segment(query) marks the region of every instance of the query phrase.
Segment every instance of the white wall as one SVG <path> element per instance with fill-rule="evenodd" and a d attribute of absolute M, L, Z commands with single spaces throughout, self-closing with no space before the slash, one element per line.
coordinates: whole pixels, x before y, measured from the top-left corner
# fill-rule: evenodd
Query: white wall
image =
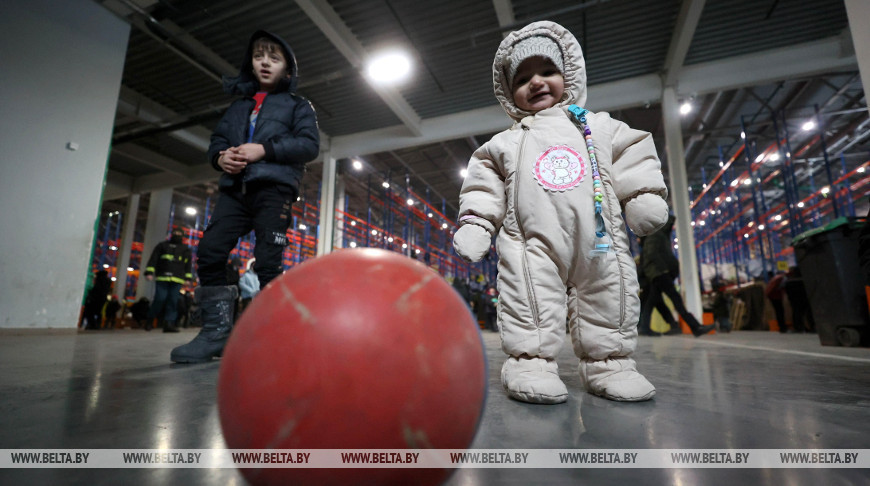
<path fill-rule="evenodd" d="M 0 4 L 0 209 L 0 328 L 75 328 L 86 282 L 96 219 L 99 212 L 114 119 L 130 26 L 91 0 L 3 0 Z M 77 151 L 67 150 L 68 141 L 79 145 Z"/>

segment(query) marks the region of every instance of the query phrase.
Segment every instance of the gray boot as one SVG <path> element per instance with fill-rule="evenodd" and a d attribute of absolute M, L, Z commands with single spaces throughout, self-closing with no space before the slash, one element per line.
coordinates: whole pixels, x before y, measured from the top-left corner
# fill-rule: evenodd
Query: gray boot
<path fill-rule="evenodd" d="M 198 335 L 190 342 L 184 345 L 174 348 L 171 353 L 171 361 L 178 363 L 198 363 L 210 361 L 214 357 L 220 357 L 231 331 L 234 321 L 234 315 L 235 302 L 238 297 L 238 289 L 234 286 L 206 286 L 195 288 L 195 300 L 198 304 L 202 314 L 202 328 Z"/>

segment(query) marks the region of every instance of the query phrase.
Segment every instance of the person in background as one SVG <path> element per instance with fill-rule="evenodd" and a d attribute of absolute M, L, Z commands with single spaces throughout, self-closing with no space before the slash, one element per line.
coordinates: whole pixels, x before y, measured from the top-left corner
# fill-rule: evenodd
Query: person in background
<path fill-rule="evenodd" d="M 246 271 L 241 277 L 238 284 L 240 291 L 240 296 L 241 300 L 239 313 L 241 314 L 245 310 L 252 300 L 260 291 L 260 285 L 259 280 L 254 268 L 255 259 L 250 259 L 246 265 Z"/>
<path fill-rule="evenodd" d="M 640 332 L 650 332 L 650 325 L 651 315 L 656 299 L 661 298 L 661 294 L 667 295 L 679 315 L 687 324 L 695 337 L 699 337 L 713 330 L 715 325 L 702 325 L 693 314 L 691 314 L 685 306 L 681 296 L 674 286 L 674 274 L 679 272 L 679 264 L 673 252 L 671 235 L 675 221 L 674 215 L 670 215 L 665 225 L 645 238 L 642 253 L 643 271 L 645 275 L 651 282 L 649 299 L 644 302 L 641 314 Z"/>
<path fill-rule="evenodd" d="M 154 299 L 150 309 L 149 319 L 145 329 L 150 331 L 152 320 L 157 319 L 164 332 L 178 332 L 176 325 L 178 313 L 178 300 L 183 283 L 192 281 L 192 257 L 190 248 L 183 241 L 184 231 L 180 228 L 173 228 L 169 240 L 157 244 L 152 252 L 145 270 L 145 276 L 150 281 L 156 280 Z"/>
<path fill-rule="evenodd" d="M 783 300 L 785 294 L 784 290 L 786 275 L 783 271 L 775 274 L 772 272 L 768 272 L 768 282 L 765 288 L 765 295 L 768 299 L 773 307 L 775 312 L 776 319 L 780 333 L 785 333 L 789 330 L 786 324 Z"/>
<path fill-rule="evenodd" d="M 113 295 L 105 307 L 105 328 L 109 329 L 114 328 L 118 312 L 122 307 L 117 296 Z"/>
<path fill-rule="evenodd" d="M 101 329 L 102 323 L 102 315 L 104 307 L 107 303 L 108 296 L 111 291 L 112 283 L 108 276 L 108 272 L 104 270 L 96 272 L 92 287 L 89 291 L 85 300 L 83 319 L 83 328 L 87 330 L 97 330 Z"/>
<path fill-rule="evenodd" d="M 784 291 L 788 299 L 792 309 L 792 319 L 793 329 L 795 333 L 815 332 L 815 324 L 810 303 L 799 267 L 793 266 L 786 275 L 784 286 Z"/>

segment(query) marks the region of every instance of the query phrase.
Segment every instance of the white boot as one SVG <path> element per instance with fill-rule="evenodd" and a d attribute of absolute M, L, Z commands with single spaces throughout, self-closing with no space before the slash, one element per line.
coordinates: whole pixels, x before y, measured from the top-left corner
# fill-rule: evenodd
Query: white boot
<path fill-rule="evenodd" d="M 580 359 L 579 374 L 582 382 L 588 392 L 614 401 L 643 401 L 651 399 L 655 394 L 655 388 L 644 376 L 637 371 L 635 361 L 627 357 L 620 357 L 601 360 Z"/>
<path fill-rule="evenodd" d="M 510 356 L 503 366 L 501 376 L 503 385 L 510 396 L 518 400 L 530 403 L 553 404 L 566 402 L 568 393 L 567 388 L 558 375 L 558 367 L 555 361 L 542 358 L 517 358 Z"/>

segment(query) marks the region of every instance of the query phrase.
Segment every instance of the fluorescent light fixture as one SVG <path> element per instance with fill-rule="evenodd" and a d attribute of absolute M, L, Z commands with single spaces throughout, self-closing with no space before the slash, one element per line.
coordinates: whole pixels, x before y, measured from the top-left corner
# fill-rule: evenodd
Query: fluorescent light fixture
<path fill-rule="evenodd" d="M 752 183 L 751 179 L 749 178 L 748 178 L 744 180 L 744 185 L 751 185 Z"/>
<path fill-rule="evenodd" d="M 776 161 L 780 159 L 779 153 L 773 153 L 772 155 L 771 153 L 770 160 L 772 161 Z"/>
<path fill-rule="evenodd" d="M 189 215 L 193 216 L 197 214 L 197 212 L 196 208 L 189 206 L 185 208 L 185 213 Z"/>
<path fill-rule="evenodd" d="M 396 83 L 404 79 L 409 75 L 411 66 L 410 60 L 407 55 L 397 51 L 393 51 L 380 54 L 372 59 L 369 64 L 367 69 L 367 73 L 370 78 L 377 83 L 388 84 Z"/>
<path fill-rule="evenodd" d="M 391 187 L 390 186 L 389 182 L 385 181 L 382 183 L 382 187 L 387 188 Z"/>
<path fill-rule="evenodd" d="M 802 125 L 802 130 L 807 131 L 813 130 L 812 129 L 816 126 L 814 121 L 811 120 L 806 122 Z"/>
<path fill-rule="evenodd" d="M 761 162 L 764 158 L 764 154 L 762 153 L 755 158 L 755 162 Z"/>

